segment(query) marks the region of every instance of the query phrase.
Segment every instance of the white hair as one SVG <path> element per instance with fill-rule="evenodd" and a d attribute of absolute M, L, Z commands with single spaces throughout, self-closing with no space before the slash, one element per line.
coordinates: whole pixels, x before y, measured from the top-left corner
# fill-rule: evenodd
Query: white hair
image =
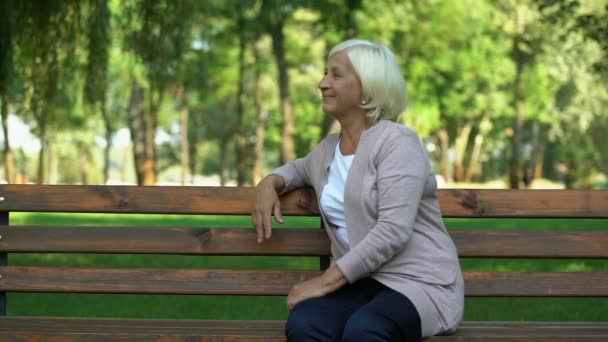
<path fill-rule="evenodd" d="M 341 51 L 345 51 L 361 83 L 365 103 L 360 106 L 368 110 L 368 115 L 373 122 L 386 119 L 395 121 L 404 110 L 406 106 L 407 91 L 405 81 L 395 56 L 388 47 L 382 44 L 365 40 L 354 39 L 344 41 L 333 48 L 328 55 L 331 56 Z"/>

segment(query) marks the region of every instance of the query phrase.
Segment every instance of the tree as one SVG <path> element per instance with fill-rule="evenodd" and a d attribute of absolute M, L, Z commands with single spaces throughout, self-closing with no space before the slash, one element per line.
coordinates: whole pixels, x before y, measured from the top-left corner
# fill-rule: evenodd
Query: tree
<path fill-rule="evenodd" d="M 20 3 L 16 16 L 20 30 L 17 38 L 19 70 L 25 80 L 25 97 L 23 106 L 26 120 L 34 120 L 34 132 L 39 138 L 41 145 L 39 153 L 36 180 L 39 183 L 45 182 L 46 164 L 54 158 L 54 153 L 47 153 L 52 143 L 51 132 L 82 122 L 76 119 L 83 114 L 74 110 L 78 103 L 81 92 L 69 92 L 78 84 L 78 61 L 76 52 L 82 46 L 81 23 L 81 9 L 79 1 L 48 1 L 41 5 L 30 3 Z"/>
<path fill-rule="evenodd" d="M 262 178 L 262 158 L 264 150 L 265 131 L 267 120 L 267 113 L 264 104 L 261 82 L 261 74 L 264 63 L 259 46 L 260 35 L 258 34 L 253 40 L 251 46 L 254 62 L 254 91 L 254 106 L 256 114 L 255 143 L 252 158 L 252 173 L 251 177 L 253 185 L 257 185 Z"/>
<path fill-rule="evenodd" d="M 291 13 L 294 11 L 295 3 L 290 1 L 267 0 L 263 0 L 260 18 L 272 40 L 273 51 L 276 62 L 278 73 L 278 81 L 280 105 L 282 120 L 281 153 L 281 165 L 295 158 L 293 138 L 294 120 L 292 105 L 289 92 L 289 79 L 288 70 L 289 64 L 286 58 L 284 27 Z"/>
<path fill-rule="evenodd" d="M 585 179 L 592 171 L 594 167 L 608 175 L 608 155 L 606 139 L 608 116 L 608 96 L 605 86 L 608 79 L 608 1 L 590 1 L 554 0 L 539 3 L 538 8 L 545 23 L 559 29 L 558 42 L 549 55 L 562 57 L 551 62 L 556 68 L 554 77 L 559 80 L 560 86 L 555 95 L 555 107 L 560 119 L 552 127 L 551 136 L 568 137 L 568 141 L 576 141 L 579 143 L 563 145 L 567 156 L 562 158 L 572 160 L 570 173 L 578 173 L 578 178 Z M 594 164 L 589 167 L 573 167 L 590 162 Z M 575 148 L 578 152 L 568 151 Z"/>
<path fill-rule="evenodd" d="M 341 0 L 336 2 L 316 1 L 313 7 L 319 11 L 321 17 L 316 28 L 319 32 L 318 35 L 324 36 L 326 47 L 326 56 L 331 48 L 344 40 L 353 39 L 357 37 L 359 31 L 356 16 L 357 11 L 362 7 L 362 0 Z M 328 115 L 325 115 L 322 124 L 321 139 L 329 133 L 337 128 L 335 119 Z"/>
<path fill-rule="evenodd" d="M 513 62 L 515 69 L 514 79 L 512 85 L 512 98 L 514 110 L 514 117 L 511 140 L 511 154 L 509 172 L 509 186 L 513 189 L 517 189 L 522 178 L 522 165 L 521 160 L 524 119 L 526 115 L 526 100 L 525 84 L 531 70 L 534 66 L 535 60 L 542 52 L 542 46 L 545 38 L 548 33 L 540 20 L 539 13 L 529 0 L 506 0 L 498 3 L 497 17 L 504 31 L 511 40 L 512 46 L 510 56 Z"/>
<path fill-rule="evenodd" d="M 0 12 L 4 14 L 4 18 L 0 24 L 0 106 L 0 111 L 4 141 L 4 152 L 5 178 L 8 183 L 14 183 L 14 165 L 13 156 L 9 139 L 8 128 L 9 102 L 9 90 L 11 87 L 11 81 L 14 74 L 13 55 L 13 46 L 15 26 L 14 21 L 14 5 L 13 1 L 2 1 L 0 4 Z"/>
<path fill-rule="evenodd" d="M 92 108 L 94 112 L 99 111 L 104 123 L 106 144 L 104 150 L 103 183 L 107 183 L 109 175 L 110 159 L 110 153 L 112 145 L 112 139 L 116 126 L 107 108 L 108 68 L 109 58 L 111 22 L 111 14 L 108 5 L 107 0 L 90 0 L 89 4 L 90 6 L 87 31 L 87 36 L 88 40 L 87 49 L 88 54 L 86 68 L 86 78 L 84 90 L 85 94 L 84 99 Z"/>
<path fill-rule="evenodd" d="M 143 86 L 134 81 L 132 88 L 132 97 L 129 123 L 134 146 L 134 155 L 138 184 L 145 185 L 153 185 L 157 181 L 155 136 L 158 125 L 158 112 L 166 89 L 177 72 L 186 45 L 189 41 L 189 26 L 193 13 L 193 5 L 191 1 L 166 1 L 153 2 L 141 1 L 131 2 L 125 7 L 127 14 L 122 28 L 127 31 L 125 38 L 125 47 L 133 50 L 143 63 L 148 84 L 147 95 Z M 146 99 L 148 104 L 144 106 Z"/>

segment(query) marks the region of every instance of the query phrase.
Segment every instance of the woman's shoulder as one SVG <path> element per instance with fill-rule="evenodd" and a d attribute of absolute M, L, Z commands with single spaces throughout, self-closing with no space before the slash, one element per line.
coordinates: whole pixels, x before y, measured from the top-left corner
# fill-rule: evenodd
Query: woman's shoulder
<path fill-rule="evenodd" d="M 324 138 L 315 146 L 311 152 L 312 155 L 321 154 L 333 153 L 334 150 L 337 143 L 339 139 L 339 133 L 333 133 L 335 134 L 330 134 L 328 135 Z"/>
<path fill-rule="evenodd" d="M 376 124 L 377 128 L 373 134 L 377 137 L 374 140 L 392 141 L 395 142 L 395 140 L 409 139 L 414 138 L 419 140 L 418 135 L 415 130 L 409 127 L 399 123 L 393 121 L 387 120 L 381 120 Z"/>
<path fill-rule="evenodd" d="M 340 133 L 331 133 L 333 134 L 329 134 L 325 137 L 317 144 L 317 148 L 330 146 L 331 147 L 335 147 L 335 145 L 338 141 L 340 136 Z"/>

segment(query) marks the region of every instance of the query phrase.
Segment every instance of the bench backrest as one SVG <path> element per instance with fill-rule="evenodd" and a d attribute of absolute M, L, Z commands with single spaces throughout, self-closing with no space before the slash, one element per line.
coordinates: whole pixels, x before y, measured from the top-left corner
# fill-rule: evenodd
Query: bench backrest
<path fill-rule="evenodd" d="M 321 272 L 301 270 L 144 269 L 138 268 L 87 268 L 12 266 L 7 261 L 7 253 L 121 253 L 138 254 L 319 256 L 320 269 L 327 267 L 329 259 L 329 240 L 322 229 L 275 229 L 271 240 L 257 245 L 253 228 L 208 228 L 174 227 L 15 226 L 10 224 L 10 212 L 126 213 L 133 214 L 147 213 L 201 215 L 250 215 L 254 188 L 21 185 L 20 185 L 0 185 L 0 311 L 5 314 L 3 291 L 34 292 L 198 294 L 279 295 L 286 295 L 293 284 Z M 608 219 L 608 190 L 475 190 L 448 189 L 438 191 L 444 218 L 577 218 Z M 462 258 L 577 258 L 608 259 L 608 230 L 529 230 L 527 223 L 516 230 L 476 229 L 449 229 Z M 466 296 L 608 297 L 608 272 L 465 272 Z M 309 188 L 289 193 L 282 201 L 284 215 L 305 216 L 318 216 L 318 208 L 314 194 Z"/>

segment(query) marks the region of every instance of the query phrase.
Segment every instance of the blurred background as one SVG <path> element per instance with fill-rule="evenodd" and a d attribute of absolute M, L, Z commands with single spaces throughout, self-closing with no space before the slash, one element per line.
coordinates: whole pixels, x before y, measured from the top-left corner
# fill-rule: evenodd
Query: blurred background
<path fill-rule="evenodd" d="M 0 180 L 10 183 L 188 185 L 255 185 L 265 173 L 287 161 L 306 155 L 325 135 L 339 128 L 322 112 L 318 86 L 329 49 L 344 39 L 355 37 L 386 43 L 398 56 L 408 87 L 408 107 L 399 120 L 419 132 L 442 187 L 511 188 L 608 188 L 608 0 L 281 0 L 161 0 L 155 1 L 81 0 L 52 0 L 42 1 L 0 0 L 0 94 L 2 119 Z"/>

